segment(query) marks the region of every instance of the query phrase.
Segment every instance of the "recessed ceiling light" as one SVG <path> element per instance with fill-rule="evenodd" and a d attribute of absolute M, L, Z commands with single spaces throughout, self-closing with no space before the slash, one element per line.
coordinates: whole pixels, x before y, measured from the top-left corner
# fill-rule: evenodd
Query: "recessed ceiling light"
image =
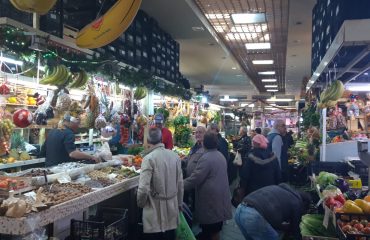
<path fill-rule="evenodd" d="M 236 67 L 232 67 L 232 70 L 236 70 L 237 68 Z"/>
<path fill-rule="evenodd" d="M 260 81 L 265 82 L 275 82 L 278 80 L 274 79 L 263 79 Z"/>
<path fill-rule="evenodd" d="M 313 84 L 315 82 L 312 80 L 310 80 L 310 83 Z"/>
<path fill-rule="evenodd" d="M 271 43 L 267 42 L 269 43 L 246 43 L 245 46 L 247 49 L 248 50 L 266 49 L 271 49 Z"/>
<path fill-rule="evenodd" d="M 276 89 L 268 89 L 265 91 L 270 92 L 278 92 L 278 90 Z"/>
<path fill-rule="evenodd" d="M 278 87 L 278 85 L 265 85 L 265 88 L 274 88 Z"/>
<path fill-rule="evenodd" d="M 266 17 L 265 13 L 240 13 L 238 14 L 231 14 L 231 17 L 235 25 L 236 24 L 240 24 L 257 23 L 261 23 L 266 22 Z"/>
<path fill-rule="evenodd" d="M 370 74 L 366 72 L 366 73 L 363 74 L 366 76 L 368 76 Z"/>
<path fill-rule="evenodd" d="M 314 75 L 316 76 L 320 76 L 320 74 L 315 72 Z"/>
<path fill-rule="evenodd" d="M 206 18 L 211 19 L 223 19 L 230 18 L 230 15 L 228 14 L 205 14 Z"/>
<path fill-rule="evenodd" d="M 243 75 L 239 74 L 237 74 L 236 77 L 243 77 Z"/>
<path fill-rule="evenodd" d="M 275 73 L 275 71 L 266 71 L 262 72 L 258 72 L 259 75 L 274 75 Z"/>
<path fill-rule="evenodd" d="M 275 62 L 272 60 L 253 60 L 252 63 L 257 65 L 266 64 L 272 64 Z"/>

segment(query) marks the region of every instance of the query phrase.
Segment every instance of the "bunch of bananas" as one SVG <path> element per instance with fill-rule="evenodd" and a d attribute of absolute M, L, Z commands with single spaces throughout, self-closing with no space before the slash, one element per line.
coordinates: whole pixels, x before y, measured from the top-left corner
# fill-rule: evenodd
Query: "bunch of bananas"
<path fill-rule="evenodd" d="M 83 28 L 78 34 L 76 41 L 76 46 L 83 48 L 98 48 L 106 45 L 118 38 L 130 25 L 137 13 L 140 7 L 142 0 L 118 0 L 104 15 L 94 21 Z"/>
<path fill-rule="evenodd" d="M 80 88 L 84 86 L 85 86 L 89 79 L 88 75 L 87 74 L 84 70 L 80 70 L 75 76 L 75 77 L 72 78 L 73 82 L 68 86 L 71 88 Z"/>
<path fill-rule="evenodd" d="M 339 80 L 335 80 L 330 86 L 330 87 L 323 91 L 320 96 L 320 101 L 318 105 L 318 107 L 322 109 L 325 108 L 332 107 L 336 106 L 338 99 L 342 97 L 343 94 L 345 89 L 343 83 Z"/>
<path fill-rule="evenodd" d="M 46 70 L 47 74 L 44 78 L 40 80 L 40 84 L 50 85 L 54 85 L 58 86 L 63 85 L 71 80 L 71 77 L 69 72 L 66 66 L 64 65 L 57 65 L 57 66 L 52 69 L 53 70 L 48 69 Z"/>
<path fill-rule="evenodd" d="M 146 88 L 142 87 L 138 87 L 138 89 L 137 87 L 134 93 L 134 99 L 136 100 L 140 100 L 146 97 L 147 93 L 147 92 Z"/>
<path fill-rule="evenodd" d="M 11 4 L 17 9 L 21 11 L 28 12 L 33 12 L 43 15 L 50 11 L 50 10 L 55 4 L 57 0 L 10 0 Z"/>

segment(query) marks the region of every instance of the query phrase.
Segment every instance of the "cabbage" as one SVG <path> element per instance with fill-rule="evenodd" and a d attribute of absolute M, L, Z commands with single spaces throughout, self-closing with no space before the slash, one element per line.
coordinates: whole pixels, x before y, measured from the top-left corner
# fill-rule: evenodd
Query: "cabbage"
<path fill-rule="evenodd" d="M 318 177 L 317 178 L 316 182 L 320 185 L 321 188 L 325 188 L 326 186 L 330 184 L 330 185 L 334 185 L 336 180 L 338 179 L 338 176 L 334 174 L 327 172 L 320 172 Z"/>

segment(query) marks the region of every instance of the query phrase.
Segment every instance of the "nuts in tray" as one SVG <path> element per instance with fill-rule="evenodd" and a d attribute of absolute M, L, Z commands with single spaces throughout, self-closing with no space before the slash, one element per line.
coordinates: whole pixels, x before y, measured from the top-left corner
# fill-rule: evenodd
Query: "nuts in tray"
<path fill-rule="evenodd" d="M 25 173 L 27 174 L 22 175 L 22 177 L 33 177 L 44 176 L 44 171 L 46 171 L 46 173 L 47 175 L 52 174 L 53 174 L 49 169 L 45 170 L 40 169 L 35 169 L 31 170 L 32 171 Z"/>
<path fill-rule="evenodd" d="M 91 188 L 80 184 L 70 183 L 65 183 L 61 184 L 54 184 L 49 187 L 49 191 L 48 191 L 46 186 L 43 193 L 46 195 L 47 200 L 46 204 L 51 205 L 57 205 L 70 200 L 81 196 L 92 191 Z"/>

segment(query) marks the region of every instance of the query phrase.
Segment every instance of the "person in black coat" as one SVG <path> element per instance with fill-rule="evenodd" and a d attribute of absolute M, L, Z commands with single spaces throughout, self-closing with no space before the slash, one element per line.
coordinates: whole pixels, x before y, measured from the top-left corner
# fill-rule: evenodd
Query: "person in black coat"
<path fill-rule="evenodd" d="M 218 141 L 218 145 L 217 150 L 222 153 L 222 154 L 228 162 L 229 160 L 229 154 L 228 143 L 225 138 L 223 138 L 219 132 L 219 129 L 218 124 L 214 123 L 213 123 L 209 126 L 208 130 L 217 134 Z"/>
<path fill-rule="evenodd" d="M 292 189 L 289 185 L 282 183 L 283 184 L 267 186 L 253 192 L 246 196 L 238 207 L 235 214 L 235 220 L 242 233 L 246 239 L 261 239 L 278 240 L 279 236 L 278 231 L 283 231 L 292 235 L 294 240 L 301 240 L 302 238 L 299 226 L 302 215 L 306 213 L 309 208 L 312 199 L 308 193 L 303 192 Z"/>
<path fill-rule="evenodd" d="M 260 188 L 270 185 L 275 185 L 279 184 L 281 178 L 279 164 L 276 156 L 272 152 L 267 149 L 267 139 L 263 135 L 257 134 L 252 140 L 253 149 L 249 154 L 247 158 L 246 163 L 243 167 L 240 178 L 241 178 L 240 186 L 244 189 L 246 195 Z"/>

